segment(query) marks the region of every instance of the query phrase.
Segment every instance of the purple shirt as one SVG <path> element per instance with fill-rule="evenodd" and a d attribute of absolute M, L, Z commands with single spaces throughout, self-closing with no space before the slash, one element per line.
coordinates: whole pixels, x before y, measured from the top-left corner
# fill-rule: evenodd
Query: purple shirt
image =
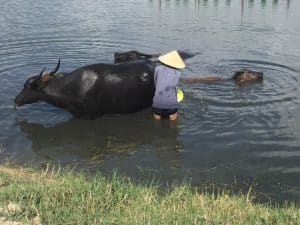
<path fill-rule="evenodd" d="M 176 87 L 179 81 L 180 73 L 180 71 L 166 66 L 164 65 L 160 65 L 155 68 L 154 77 L 155 93 L 152 106 L 156 108 L 165 109 L 173 109 L 178 108 L 179 105 L 177 101 L 176 91 Z"/>

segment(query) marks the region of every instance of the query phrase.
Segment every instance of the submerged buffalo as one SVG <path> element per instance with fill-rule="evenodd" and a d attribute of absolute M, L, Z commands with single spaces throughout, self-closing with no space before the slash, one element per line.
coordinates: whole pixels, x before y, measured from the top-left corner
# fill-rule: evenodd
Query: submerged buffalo
<path fill-rule="evenodd" d="M 154 59 L 158 58 L 160 54 L 147 54 L 136 51 L 129 51 L 127 52 L 121 52 L 114 53 L 114 62 L 117 63 L 121 63 L 125 62 L 141 60 Z M 185 51 L 178 50 L 178 52 L 182 59 L 186 59 L 194 57 L 195 55 L 196 54 Z"/>
<path fill-rule="evenodd" d="M 45 101 L 53 105 L 71 112 L 75 117 L 91 119 L 107 114 L 117 114 L 132 113 L 151 106 L 154 93 L 154 71 L 158 62 L 149 60 L 141 60 L 116 64 L 106 64 L 102 63 L 84 66 L 68 73 L 57 73 L 61 62 L 59 60 L 55 69 L 48 73 L 44 73 L 44 68 L 39 75 L 33 76 L 26 81 L 22 90 L 16 97 L 14 101 L 17 106 L 34 103 L 40 101 Z M 203 82 L 220 81 L 221 79 L 214 77 L 206 78 L 185 78 L 180 81 L 188 83 Z M 245 73 L 252 76 L 251 79 L 259 77 L 262 79 L 262 73 L 246 70 L 239 72 L 233 76 L 233 80 L 240 81 L 239 77 Z"/>

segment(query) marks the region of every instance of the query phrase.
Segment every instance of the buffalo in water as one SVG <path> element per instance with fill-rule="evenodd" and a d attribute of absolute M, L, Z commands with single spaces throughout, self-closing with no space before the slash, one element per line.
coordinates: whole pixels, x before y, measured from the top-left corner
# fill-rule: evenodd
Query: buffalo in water
<path fill-rule="evenodd" d="M 128 52 L 114 53 L 114 62 L 116 63 L 120 63 L 132 61 L 143 60 L 152 59 L 152 60 L 159 57 L 160 54 L 146 54 L 136 51 L 128 51 Z M 195 54 L 189 52 L 178 50 L 179 54 L 180 54 L 181 58 L 186 59 L 191 58 L 195 56 Z"/>
<path fill-rule="evenodd" d="M 127 53 L 117 53 L 125 62 L 113 64 L 107 64 L 101 63 L 83 66 L 68 73 L 58 73 L 60 62 L 59 60 L 56 67 L 53 71 L 44 73 L 45 67 L 38 75 L 30 77 L 25 83 L 23 88 L 14 101 L 17 106 L 21 106 L 25 104 L 29 104 L 40 101 L 45 101 L 72 113 L 75 117 L 80 118 L 92 119 L 107 114 L 123 114 L 136 112 L 151 106 L 154 93 L 154 79 L 153 79 L 155 67 L 160 63 L 156 60 L 152 60 L 158 55 L 147 55 L 137 52 L 131 52 Z M 250 81 L 261 81 L 263 76 L 262 73 L 249 70 L 242 70 L 235 73 L 232 79 L 236 81 L 239 86 Z M 222 81 L 222 79 L 215 77 L 206 77 L 202 78 L 184 78 L 180 80 L 186 83 L 209 82 Z M 193 55 L 180 52 L 183 59 L 191 57 Z M 128 59 L 125 54 L 137 55 Z"/>

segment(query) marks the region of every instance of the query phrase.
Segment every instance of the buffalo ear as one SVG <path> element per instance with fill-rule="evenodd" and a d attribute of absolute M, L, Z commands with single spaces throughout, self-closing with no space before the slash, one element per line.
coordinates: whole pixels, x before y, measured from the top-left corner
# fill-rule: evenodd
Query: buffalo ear
<path fill-rule="evenodd" d="M 40 75 L 35 76 L 34 80 L 30 83 L 30 87 L 34 89 L 39 89 L 40 83 L 40 81 L 46 68 L 45 66 L 40 73 L 38 74 Z"/>

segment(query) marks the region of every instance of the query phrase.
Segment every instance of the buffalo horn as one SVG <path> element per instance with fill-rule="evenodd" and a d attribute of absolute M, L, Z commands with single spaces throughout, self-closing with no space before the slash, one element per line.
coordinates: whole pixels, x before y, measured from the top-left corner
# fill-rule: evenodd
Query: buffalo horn
<path fill-rule="evenodd" d="M 47 67 L 44 67 L 38 76 L 39 77 L 41 77 L 43 74 L 46 68 Z"/>
<path fill-rule="evenodd" d="M 60 65 L 60 57 L 59 59 L 55 69 L 49 73 L 50 76 L 54 75 L 58 70 Z"/>

